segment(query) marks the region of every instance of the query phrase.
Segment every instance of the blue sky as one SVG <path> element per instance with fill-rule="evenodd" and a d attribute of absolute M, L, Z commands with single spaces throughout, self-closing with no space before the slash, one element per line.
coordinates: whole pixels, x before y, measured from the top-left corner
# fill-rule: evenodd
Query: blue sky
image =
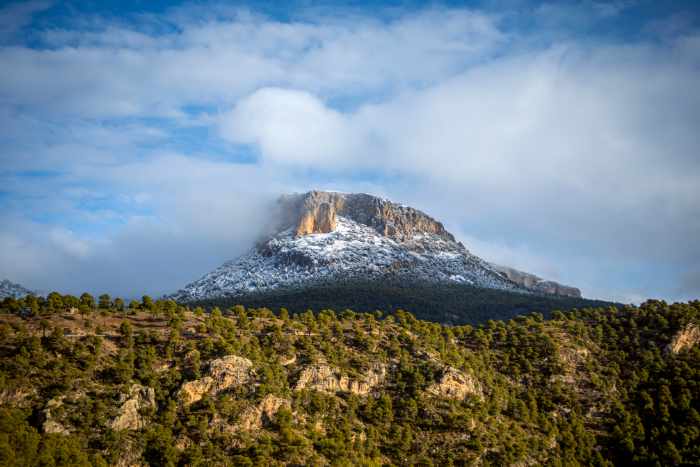
<path fill-rule="evenodd" d="M 535 2 L 505 0 L 476 2 L 21 2 L 0 4 L 0 276 L 41 292 L 94 293 L 135 297 L 145 293 L 157 296 L 176 290 L 251 247 L 260 234 L 270 205 L 283 192 L 317 189 L 370 192 L 421 209 L 444 223 L 471 251 L 487 259 L 581 288 L 585 296 L 635 303 L 650 297 L 682 301 L 700 297 L 700 85 L 700 9 L 695 1 Z"/>

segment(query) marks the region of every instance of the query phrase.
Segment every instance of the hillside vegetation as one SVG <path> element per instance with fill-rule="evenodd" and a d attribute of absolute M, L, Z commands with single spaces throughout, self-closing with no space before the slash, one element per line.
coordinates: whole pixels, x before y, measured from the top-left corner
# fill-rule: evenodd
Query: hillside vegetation
<path fill-rule="evenodd" d="M 146 298 L 127 307 L 103 294 L 98 303 L 86 294 L 79 299 L 54 293 L 47 299 L 5 300 L 0 329 L 0 465 L 267 466 L 491 466 L 648 466 L 700 464 L 700 301 L 672 304 L 651 300 L 639 306 L 555 310 L 547 321 L 539 313 L 473 326 L 447 326 L 421 320 L 406 312 L 357 314 L 349 310 L 296 313 L 238 306 L 208 313 Z M 74 305 L 78 313 L 63 313 L 67 305 Z"/>
<path fill-rule="evenodd" d="M 189 302 L 189 306 L 200 307 L 207 310 L 218 307 L 224 310 L 239 304 L 247 308 L 267 308 L 277 312 L 284 307 L 291 313 L 302 313 L 310 309 L 316 312 L 329 308 L 336 310 L 350 309 L 360 313 L 371 313 L 377 310 L 391 313 L 400 309 L 422 319 L 440 323 L 476 326 L 490 319 L 506 321 L 519 315 L 527 315 L 535 311 L 548 317 L 550 311 L 577 308 L 595 308 L 621 305 L 616 303 L 540 293 L 519 293 L 455 283 L 428 283 L 417 281 L 371 281 L 348 280 L 325 284 L 321 283 L 308 287 L 254 293 L 230 297 L 225 297 Z"/>

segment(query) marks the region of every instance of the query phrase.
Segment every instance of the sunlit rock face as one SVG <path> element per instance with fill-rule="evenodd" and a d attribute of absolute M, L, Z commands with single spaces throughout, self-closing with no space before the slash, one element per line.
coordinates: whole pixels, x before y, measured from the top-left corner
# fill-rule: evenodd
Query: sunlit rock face
<path fill-rule="evenodd" d="M 382 363 L 372 363 L 370 369 L 357 381 L 351 380 L 347 375 L 339 376 L 334 373 L 331 367 L 324 365 L 309 365 L 302 370 L 299 380 L 295 383 L 293 390 L 297 391 L 305 389 L 324 392 L 350 391 L 360 395 L 369 394 L 372 389 L 385 381 L 387 374 L 387 366 Z"/>
<path fill-rule="evenodd" d="M 226 393 L 239 385 L 246 386 L 253 384 L 257 377 L 256 373 L 252 368 L 253 365 L 251 361 L 245 358 L 233 355 L 210 361 L 204 377 L 200 379 L 184 383 L 176 396 L 183 400 L 183 394 L 186 393 L 185 402 L 189 404 L 201 400 L 205 392 L 212 396 L 216 396 Z"/>
<path fill-rule="evenodd" d="M 453 367 L 446 367 L 439 381 L 429 386 L 426 390 L 433 395 L 444 397 L 450 397 L 459 399 L 463 399 L 469 394 L 473 394 L 483 400 L 483 390 L 477 380 L 471 376 Z"/>
<path fill-rule="evenodd" d="M 488 263 L 468 251 L 435 219 L 413 208 L 368 194 L 355 194 L 315 190 L 307 193 L 283 195 L 278 202 L 273 221 L 276 228 L 262 239 L 251 251 L 231 261 L 168 297 L 180 302 L 226 296 L 234 296 L 256 292 L 304 287 L 341 280 L 387 280 L 405 282 L 454 283 L 524 293 L 560 293 L 555 289 L 530 287 L 511 279 Z"/>
<path fill-rule="evenodd" d="M 692 323 L 688 323 L 685 328 L 674 335 L 671 339 L 665 350 L 666 354 L 680 355 L 684 350 L 692 347 L 700 342 L 700 327 L 697 325 Z"/>
<path fill-rule="evenodd" d="M 284 195 L 279 202 L 282 211 L 288 213 L 291 219 L 298 218 L 294 236 L 302 236 L 314 233 L 328 233 L 335 230 L 335 217 L 340 216 L 373 228 L 380 234 L 386 236 L 409 236 L 421 233 L 430 233 L 440 235 L 454 242 L 454 237 L 445 230 L 442 224 L 431 217 L 410 207 L 368 194 L 354 194 L 314 190 L 304 194 Z M 282 228 L 290 226 L 282 224 Z M 317 226 L 315 231 L 312 226 Z"/>

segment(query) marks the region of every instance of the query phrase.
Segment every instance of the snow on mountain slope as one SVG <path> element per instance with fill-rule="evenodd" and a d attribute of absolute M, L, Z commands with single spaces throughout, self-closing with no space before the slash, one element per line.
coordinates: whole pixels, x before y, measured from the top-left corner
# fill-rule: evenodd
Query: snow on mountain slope
<path fill-rule="evenodd" d="M 168 297 L 181 302 L 192 300 L 237 295 L 276 289 L 309 286 L 315 283 L 346 279 L 359 279 L 440 282 L 459 282 L 482 287 L 526 293 L 533 293 L 528 289 L 509 280 L 483 260 L 471 254 L 432 218 L 412 208 L 369 195 L 313 191 L 302 195 L 285 195 L 280 200 L 281 231 L 273 233 L 248 253 L 231 261 Z"/>
<path fill-rule="evenodd" d="M 13 283 L 8 280 L 0 278 L 0 300 L 3 300 L 7 297 L 11 296 L 15 298 L 23 298 L 30 294 L 34 295 L 34 292 L 31 291 L 18 284 Z"/>

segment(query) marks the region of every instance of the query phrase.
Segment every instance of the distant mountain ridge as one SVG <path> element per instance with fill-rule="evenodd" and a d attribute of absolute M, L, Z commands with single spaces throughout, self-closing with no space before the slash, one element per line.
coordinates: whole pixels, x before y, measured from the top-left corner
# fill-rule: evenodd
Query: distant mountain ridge
<path fill-rule="evenodd" d="M 577 288 L 560 284 L 556 282 L 543 279 L 533 274 L 521 271 L 493 263 L 489 263 L 493 268 L 502 273 L 510 280 L 517 283 L 525 286 L 534 290 L 538 290 L 542 292 L 553 294 L 563 295 L 577 298 L 581 298 L 581 291 Z"/>
<path fill-rule="evenodd" d="M 258 292 L 332 284 L 341 280 L 384 280 L 406 283 L 410 282 L 463 284 L 492 289 L 529 294 L 558 293 L 562 288 L 549 290 L 514 281 L 506 274 L 468 251 L 435 219 L 413 208 L 368 194 L 356 194 L 315 190 L 302 194 L 286 194 L 279 199 L 275 216 L 277 228 L 248 253 L 226 263 L 219 268 L 168 297 L 181 302 L 214 298 L 240 296 Z"/>
<path fill-rule="evenodd" d="M 28 295 L 34 295 L 36 293 L 24 287 L 19 284 L 13 283 L 6 279 L 0 278 L 0 300 L 3 300 L 8 297 L 20 298 L 24 298 Z"/>

